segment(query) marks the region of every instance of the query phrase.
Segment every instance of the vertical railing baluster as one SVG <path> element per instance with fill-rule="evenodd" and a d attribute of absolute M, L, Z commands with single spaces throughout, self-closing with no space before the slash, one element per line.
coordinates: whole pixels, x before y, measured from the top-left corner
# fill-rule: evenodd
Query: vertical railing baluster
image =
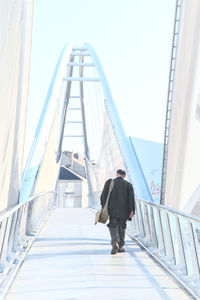
<path fill-rule="evenodd" d="M 17 221 L 17 215 L 18 211 L 15 211 L 12 216 L 12 220 L 10 233 L 8 243 L 8 252 L 7 257 L 8 255 L 8 261 L 9 261 L 13 260 L 13 256 L 14 258 L 15 256 L 13 252 L 14 239 L 15 229 Z"/>
<path fill-rule="evenodd" d="M 16 218 L 17 218 L 15 227 L 14 234 L 13 249 L 12 249 L 14 253 L 18 252 L 19 247 L 19 243 L 20 229 L 20 225 L 22 214 L 22 207 L 21 207 L 17 210 L 17 214 Z"/>
<path fill-rule="evenodd" d="M 4 269 L 3 258 L 2 260 L 3 251 L 4 241 L 6 233 L 6 228 L 8 219 L 6 217 L 1 223 L 0 241 L 0 273 L 3 273 Z"/>
<path fill-rule="evenodd" d="M 27 213 L 26 228 L 26 235 L 30 236 L 33 235 L 33 228 L 32 223 L 33 225 L 34 211 L 33 207 L 34 205 L 34 201 L 30 201 L 32 202 L 29 202 L 27 209 Z"/>
<path fill-rule="evenodd" d="M 150 229 L 149 218 L 148 213 L 148 209 L 146 204 L 144 204 L 144 220 L 145 234 L 146 242 L 150 244 L 151 242 Z"/>
<path fill-rule="evenodd" d="M 192 263 L 193 274 L 192 275 L 195 280 L 199 280 L 200 278 L 200 267 L 198 258 L 197 249 L 197 244 L 195 235 L 192 222 L 189 222 L 188 224 L 189 230 L 190 248 Z"/>
<path fill-rule="evenodd" d="M 156 231 L 155 220 L 153 210 L 153 208 L 150 204 L 150 220 L 151 228 L 152 242 L 151 247 L 155 247 L 158 248 L 158 240 Z"/>
<path fill-rule="evenodd" d="M 165 243 L 166 247 L 166 254 L 167 256 L 170 260 L 173 259 L 173 265 L 175 261 L 175 255 L 173 243 L 171 228 L 169 218 L 168 212 L 166 210 L 164 213 L 164 220 L 166 227 L 166 231 L 164 237 L 166 241 Z"/>
<path fill-rule="evenodd" d="M 6 218 L 6 224 L 4 232 L 3 241 L 1 251 L 0 259 L 1 265 L 3 269 L 2 268 L 3 272 L 6 268 L 8 263 L 7 258 L 8 242 L 10 232 L 12 217 L 12 215 L 11 215 Z"/>
<path fill-rule="evenodd" d="M 184 247 L 183 241 L 181 228 L 180 223 L 179 217 L 177 215 L 176 217 L 176 229 L 177 233 L 178 253 L 178 257 L 180 261 L 178 265 L 177 264 L 178 269 L 182 272 L 182 274 L 186 275 L 188 274 L 188 270 L 187 268 L 185 252 Z"/>
<path fill-rule="evenodd" d="M 4 238 L 6 227 L 7 219 L 5 219 L 1 221 L 0 232 L 0 272 L 3 272 L 3 266 L 1 260 L 1 255 L 3 248 L 3 244 Z"/>
<path fill-rule="evenodd" d="M 159 250 L 165 253 L 164 254 L 166 257 L 166 249 L 164 237 L 163 228 L 161 216 L 161 213 L 160 208 L 157 208 L 158 219 L 159 227 L 158 225 L 159 235 Z"/>
<path fill-rule="evenodd" d="M 26 235 L 26 217 L 28 205 L 28 202 L 24 204 L 22 208 L 22 213 L 20 222 L 19 231 L 19 248 L 20 246 L 22 250 L 23 249 L 27 247 L 28 239 L 28 237 Z"/>
<path fill-rule="evenodd" d="M 138 211 L 136 207 L 135 217 L 134 215 L 134 217 L 135 227 L 137 231 L 137 236 L 140 232 L 140 228 L 139 221 Z"/>
<path fill-rule="evenodd" d="M 140 234 L 143 238 L 145 235 L 144 222 L 143 217 L 141 205 L 141 202 L 138 202 L 138 210 L 139 218 L 140 230 Z"/>

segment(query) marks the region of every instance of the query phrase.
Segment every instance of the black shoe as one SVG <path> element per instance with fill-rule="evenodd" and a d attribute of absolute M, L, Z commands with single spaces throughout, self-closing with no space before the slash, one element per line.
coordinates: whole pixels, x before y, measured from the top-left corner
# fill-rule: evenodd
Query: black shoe
<path fill-rule="evenodd" d="M 123 247 L 119 247 L 118 252 L 121 253 L 125 252 L 125 248 Z"/>
<path fill-rule="evenodd" d="M 117 254 L 118 250 L 118 243 L 116 242 L 114 242 L 112 248 L 111 254 Z"/>

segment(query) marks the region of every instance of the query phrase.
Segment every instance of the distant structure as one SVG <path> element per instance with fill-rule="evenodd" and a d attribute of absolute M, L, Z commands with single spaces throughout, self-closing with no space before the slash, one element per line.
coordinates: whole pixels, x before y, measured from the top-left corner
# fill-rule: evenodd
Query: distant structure
<path fill-rule="evenodd" d="M 59 204 L 60 207 L 88 207 L 88 188 L 85 169 L 85 165 L 84 161 L 78 153 L 74 153 L 70 151 L 64 151 L 62 155 L 60 166 L 60 170 L 56 188 L 59 198 L 60 203 Z"/>
<path fill-rule="evenodd" d="M 83 158 L 82 158 L 80 154 L 72 152 L 73 151 L 64 151 L 62 155 L 61 162 L 61 166 L 64 166 L 70 169 L 77 174 L 83 177 L 84 178 L 86 178 L 85 162 Z"/>

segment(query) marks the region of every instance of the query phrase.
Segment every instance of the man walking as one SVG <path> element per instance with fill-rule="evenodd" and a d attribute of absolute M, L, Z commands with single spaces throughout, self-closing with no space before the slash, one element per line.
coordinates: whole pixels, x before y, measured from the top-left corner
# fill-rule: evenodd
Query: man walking
<path fill-rule="evenodd" d="M 110 232 L 111 238 L 112 249 L 111 254 L 115 254 L 118 252 L 125 252 L 124 243 L 125 235 L 126 223 L 128 219 L 133 217 L 135 213 L 135 199 L 134 192 L 132 184 L 125 180 L 126 172 L 123 170 L 119 169 L 114 180 L 114 186 L 112 191 L 110 195 L 108 206 L 109 220 L 108 227 Z M 103 208 L 107 197 L 110 184 L 112 179 L 108 179 L 105 183 L 101 196 L 101 204 Z"/>

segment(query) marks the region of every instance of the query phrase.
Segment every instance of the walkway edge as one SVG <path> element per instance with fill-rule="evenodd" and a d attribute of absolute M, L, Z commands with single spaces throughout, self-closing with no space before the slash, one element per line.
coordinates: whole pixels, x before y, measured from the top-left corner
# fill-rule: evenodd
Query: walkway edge
<path fill-rule="evenodd" d="M 154 255 L 142 242 L 134 236 L 128 231 L 126 230 L 127 235 L 138 244 L 140 248 L 144 249 L 153 260 L 154 258 L 154 261 L 162 267 L 171 275 L 173 279 L 177 281 L 177 282 L 186 292 L 190 294 L 190 296 L 194 297 L 194 299 L 199 300 L 199 298 L 185 283 L 169 268 L 168 268 L 166 264 L 162 262 L 162 260 L 157 257 L 159 256 Z"/>
<path fill-rule="evenodd" d="M 2 285 L 1 289 L 0 290 L 0 300 L 5 300 L 6 297 L 18 273 L 29 252 L 31 247 L 32 247 L 33 243 L 39 234 L 51 213 L 55 210 L 56 207 L 52 208 L 48 214 L 47 214 L 37 230 L 37 231 L 35 234 L 30 240 L 28 245 L 24 252 L 19 256 L 19 262 L 15 265 L 12 266 L 14 267 L 10 270 L 10 274 L 8 275 L 8 279 L 5 279 L 5 281 Z"/>
<path fill-rule="evenodd" d="M 195 294 L 193 290 L 188 287 L 173 271 L 168 268 L 166 264 L 162 262 L 163 261 L 159 259 L 158 256 L 154 255 L 142 242 L 134 236 L 127 230 L 126 229 L 126 234 L 133 240 L 137 243 L 139 247 L 145 250 L 150 257 L 155 260 L 157 264 L 161 264 L 159 265 L 166 270 L 172 277 L 173 279 L 177 281 L 177 282 L 181 287 L 182 288 L 193 297 L 195 298 L 193 299 L 199 300 L 199 299 L 198 295 Z M 93 208 L 90 208 L 90 209 L 94 214 L 98 211 Z"/>

